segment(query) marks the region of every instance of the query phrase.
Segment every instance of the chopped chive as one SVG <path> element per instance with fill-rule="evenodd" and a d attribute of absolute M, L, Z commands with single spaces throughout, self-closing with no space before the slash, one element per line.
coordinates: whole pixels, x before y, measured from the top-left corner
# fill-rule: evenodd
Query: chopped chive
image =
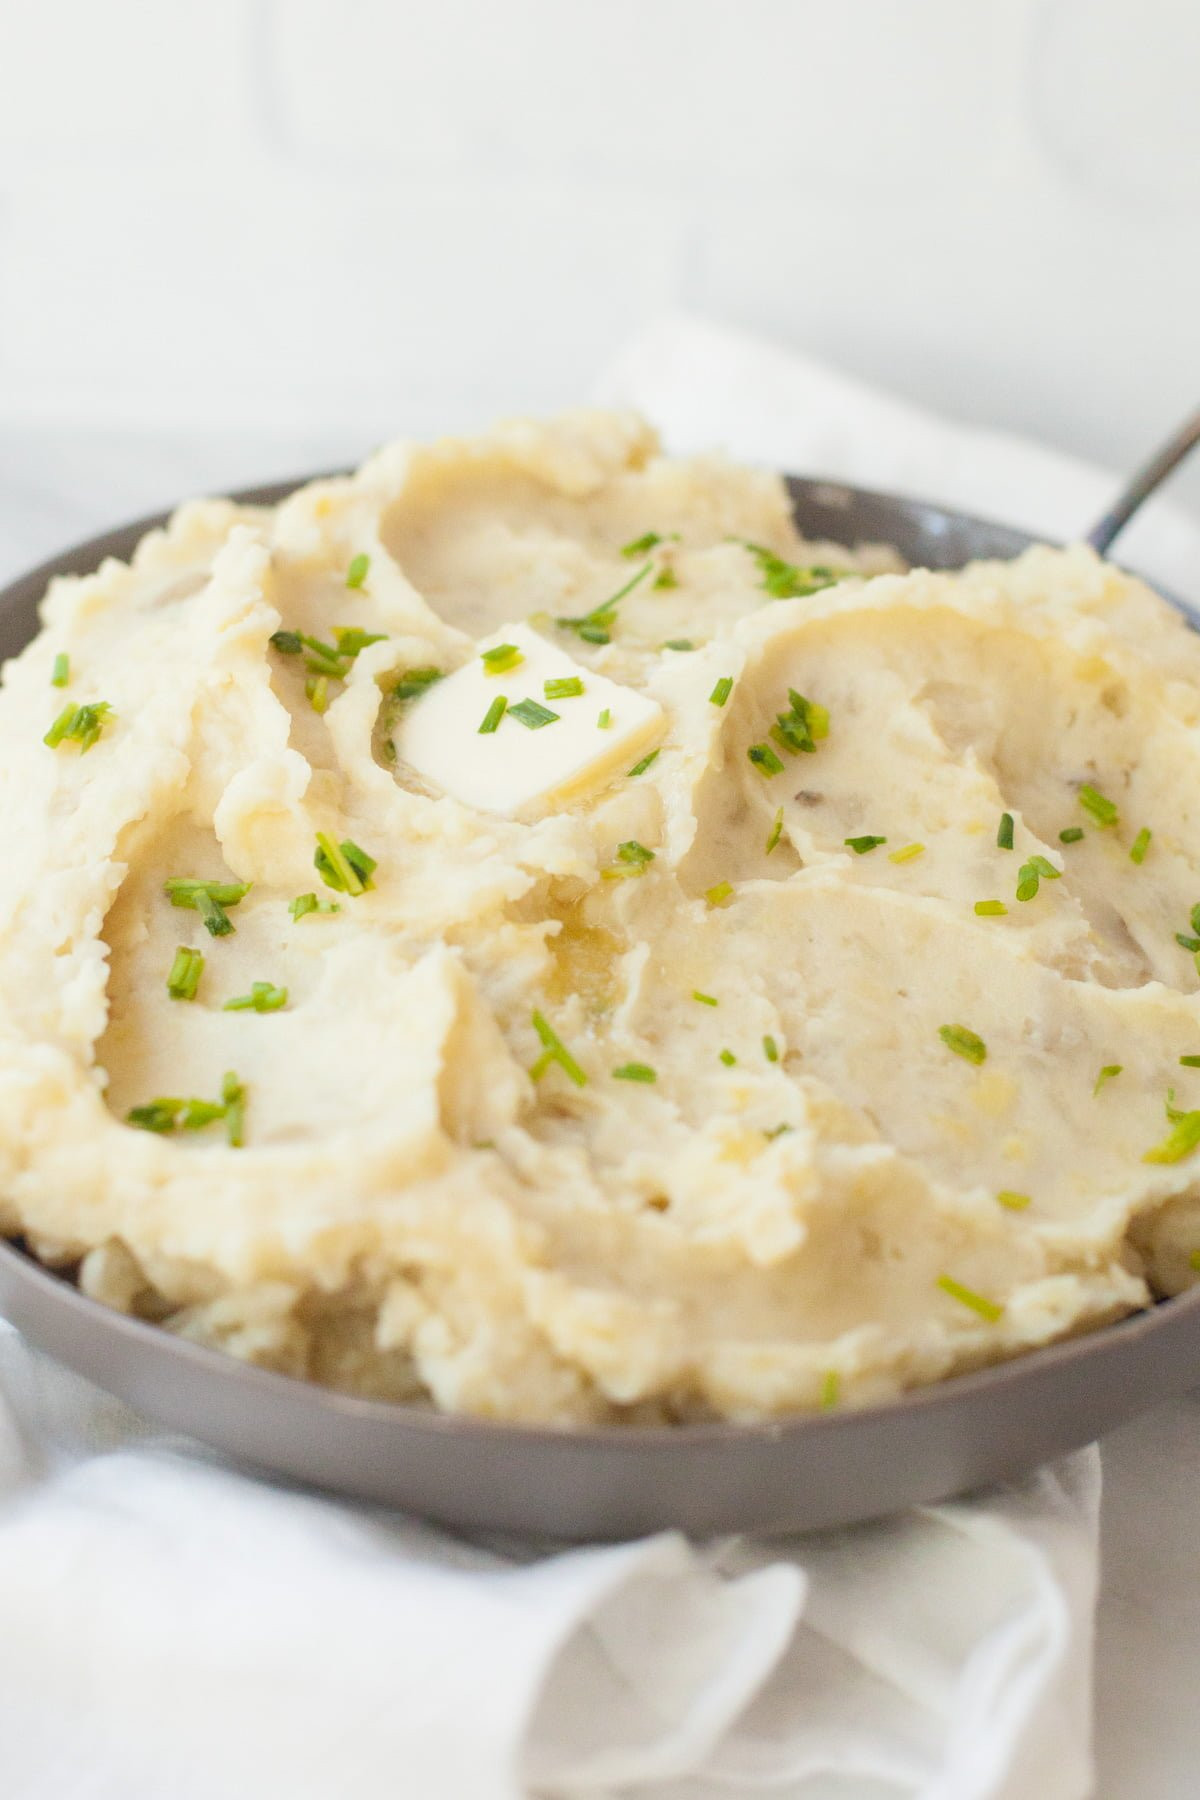
<path fill-rule="evenodd" d="M 586 1085 L 587 1077 L 583 1070 L 554 1031 L 541 1012 L 535 1010 L 532 1015 L 532 1024 L 545 1050 L 545 1055 L 533 1067 L 541 1072 L 551 1062 L 556 1062 L 575 1085 L 581 1088 Z M 539 1077 L 531 1070 L 534 1080 Z"/>
<path fill-rule="evenodd" d="M 778 844 L 782 835 L 783 823 L 783 808 L 781 805 L 777 810 L 765 844 L 765 854 L 770 855 Z"/>
<path fill-rule="evenodd" d="M 1046 858 L 1039 854 L 1034 854 L 1029 858 L 1027 866 L 1035 870 L 1042 879 L 1057 879 L 1061 878 L 1062 871 L 1057 868 Z"/>
<path fill-rule="evenodd" d="M 829 716 L 827 708 L 788 688 L 789 711 L 778 713 L 768 736 L 788 754 L 815 753 L 817 742 L 829 735 Z"/>
<path fill-rule="evenodd" d="M 301 640 L 304 650 L 305 667 L 311 675 L 331 677 L 339 680 L 344 679 L 348 670 L 348 660 L 342 657 L 336 647 L 311 636 L 302 635 Z"/>
<path fill-rule="evenodd" d="M 655 852 L 649 849 L 636 840 L 629 840 L 618 844 L 616 852 L 618 859 L 624 863 L 644 867 L 655 859 Z"/>
<path fill-rule="evenodd" d="M 280 629 L 273 633 L 269 640 L 270 645 L 279 653 L 289 655 L 297 655 L 302 651 L 304 644 L 301 634 L 287 629 Z"/>
<path fill-rule="evenodd" d="M 113 715 L 113 709 L 108 702 L 94 702 L 75 707 L 67 705 L 51 724 L 43 739 L 47 746 L 54 748 L 65 742 L 78 743 L 81 755 L 90 750 L 100 737 L 108 721 Z"/>
<path fill-rule="evenodd" d="M 326 675 L 308 677 L 305 682 L 305 693 L 314 711 L 319 715 L 323 715 L 328 707 L 328 679 Z"/>
<path fill-rule="evenodd" d="M 364 586 L 370 567 L 370 556 L 365 553 L 358 553 L 352 559 L 348 567 L 344 585 L 349 589 L 360 589 Z"/>
<path fill-rule="evenodd" d="M 1152 831 L 1148 828 L 1144 827 L 1139 830 L 1129 851 L 1129 858 L 1134 864 L 1139 866 L 1143 864 L 1152 839 Z"/>
<path fill-rule="evenodd" d="M 652 585 L 655 590 L 669 590 L 678 588 L 679 584 L 678 576 L 673 567 L 668 564 L 661 568 Z"/>
<path fill-rule="evenodd" d="M 1014 846 L 1014 819 L 1012 813 L 1005 811 L 1001 816 L 996 838 L 997 846 L 1003 849 L 1011 850 Z"/>
<path fill-rule="evenodd" d="M 525 661 L 524 653 L 514 644 L 504 643 L 480 653 L 486 676 L 497 676 L 518 666 Z"/>
<path fill-rule="evenodd" d="M 647 771 L 657 759 L 659 755 L 659 748 L 650 752 L 632 767 L 627 773 L 629 778 L 638 777 Z"/>
<path fill-rule="evenodd" d="M 721 1050 L 719 1054 L 719 1059 L 725 1066 L 730 1067 L 735 1065 L 737 1059 L 733 1052 L 726 1048 Z"/>
<path fill-rule="evenodd" d="M 1012 1190 L 1000 1190 L 996 1195 L 997 1202 L 1007 1210 L 1018 1211 L 1024 1211 L 1031 1203 L 1032 1196 Z"/>
<path fill-rule="evenodd" d="M 227 1000 L 222 1009 L 228 1011 L 249 1010 L 264 1013 L 280 1010 L 287 1004 L 288 988 L 275 986 L 267 981 L 254 981 L 250 993 Z"/>
<path fill-rule="evenodd" d="M 645 555 L 651 550 L 664 541 L 662 535 L 654 531 L 648 531 L 641 536 L 622 546 L 620 552 L 621 556 L 630 559 Z"/>
<path fill-rule="evenodd" d="M 478 734 L 491 734 L 496 731 L 505 713 L 508 704 L 506 696 L 498 695 L 491 702 L 478 729 Z"/>
<path fill-rule="evenodd" d="M 768 744 L 759 743 L 750 747 L 747 752 L 750 762 L 766 776 L 773 776 L 783 772 L 784 764 Z"/>
<path fill-rule="evenodd" d="M 775 1039 L 769 1035 L 765 1035 L 762 1040 L 762 1045 L 765 1057 L 769 1063 L 776 1064 L 779 1060 L 779 1052 Z"/>
<path fill-rule="evenodd" d="M 1097 1096 L 1106 1083 L 1120 1075 L 1123 1071 L 1123 1065 L 1112 1064 L 1103 1066 L 1098 1073 L 1093 1089 L 1093 1097 Z"/>
<path fill-rule="evenodd" d="M 691 996 L 695 1001 L 710 1007 L 715 1007 L 719 1005 L 719 1000 L 715 997 L 704 993 L 698 990 L 692 990 Z"/>
<path fill-rule="evenodd" d="M 770 549 L 747 540 L 737 540 L 756 560 L 763 578 L 762 586 L 771 597 L 778 599 L 807 596 L 837 583 L 843 577 L 839 572 L 825 565 L 800 566 L 791 564 Z"/>
<path fill-rule="evenodd" d="M 227 1107 L 222 1103 L 195 1099 L 163 1097 L 130 1109 L 126 1116 L 127 1122 L 132 1126 L 160 1134 L 170 1133 L 178 1129 L 196 1130 L 227 1116 Z"/>
<path fill-rule="evenodd" d="M 378 863 L 350 839 L 343 840 L 339 846 L 326 834 L 318 832 L 316 837 L 317 847 L 314 857 L 314 865 L 326 885 L 335 890 L 345 892 L 352 897 L 360 896 L 374 885 L 371 877 Z"/>
<path fill-rule="evenodd" d="M 1026 902 L 1037 896 L 1040 886 L 1040 874 L 1030 861 L 1021 866 L 1016 891 L 1016 899 L 1020 902 Z"/>
<path fill-rule="evenodd" d="M 995 1323 L 1003 1316 L 1004 1308 L 1002 1304 L 993 1301 L 964 1286 L 948 1275 L 943 1274 L 938 1277 L 937 1284 L 940 1289 L 963 1305 L 969 1308 L 990 1323 Z"/>
<path fill-rule="evenodd" d="M 174 906 L 197 911 L 210 935 L 217 937 L 230 934 L 234 929 L 226 909 L 238 905 L 250 890 L 250 883 L 226 883 L 188 878 L 169 878 L 164 884 L 164 891 Z"/>
<path fill-rule="evenodd" d="M 244 1140 L 245 1106 L 245 1090 L 234 1072 L 230 1071 L 224 1075 L 222 1085 L 222 1099 L 225 1109 L 228 1141 L 232 1147 L 242 1147 Z"/>
<path fill-rule="evenodd" d="M 297 921 L 311 913 L 332 914 L 340 911 L 340 903 L 319 901 L 315 893 L 310 892 L 296 897 L 289 904 L 289 911 L 293 919 Z"/>
<path fill-rule="evenodd" d="M 981 900 L 974 903 L 974 911 L 977 916 L 986 917 L 996 917 L 1006 915 L 1008 910 L 1006 904 L 999 900 Z"/>
<path fill-rule="evenodd" d="M 1174 1164 L 1192 1153 L 1200 1144 L 1200 1110 L 1172 1113 L 1175 1121 L 1172 1131 L 1158 1144 L 1143 1154 L 1142 1162 L 1152 1164 Z"/>
<path fill-rule="evenodd" d="M 733 885 L 729 881 L 725 880 L 711 887 L 705 893 L 704 897 L 709 908 L 713 909 L 723 907 L 733 897 L 734 891 Z"/>
<path fill-rule="evenodd" d="M 1191 1270 L 1200 1272 L 1200 1248 L 1196 1248 L 1191 1251 L 1189 1255 L 1189 1266 Z"/>
<path fill-rule="evenodd" d="M 387 641 L 387 634 L 368 632 L 356 627 L 332 626 L 332 632 L 339 656 L 352 660 L 358 656 L 362 650 L 376 643 Z"/>
<path fill-rule="evenodd" d="M 180 946 L 176 951 L 166 982 L 168 994 L 175 1000 L 194 1001 L 204 966 L 204 957 L 200 952 L 188 947 Z"/>
<path fill-rule="evenodd" d="M 597 721 L 597 728 L 602 729 L 607 729 L 611 727 L 612 721 L 611 709 L 605 707 L 598 716 Z"/>
<path fill-rule="evenodd" d="M 662 649 L 680 652 L 687 652 L 694 651 L 695 645 L 692 640 L 684 639 L 666 640 L 662 645 Z"/>
<path fill-rule="evenodd" d="M 584 641 L 602 645 L 611 642 L 611 629 L 615 621 L 615 607 L 652 572 L 654 565 L 648 561 L 627 583 L 614 594 L 587 613 L 574 617 L 557 617 L 554 623 L 560 628 L 574 631 Z"/>
<path fill-rule="evenodd" d="M 939 1027 L 938 1034 L 944 1044 L 955 1054 L 974 1064 L 979 1065 L 986 1061 L 987 1051 L 985 1043 L 976 1033 L 962 1025 L 950 1024 Z"/>
<path fill-rule="evenodd" d="M 443 678 L 443 671 L 430 667 L 421 667 L 406 672 L 392 689 L 392 697 L 398 701 L 405 702 L 416 698 L 437 681 Z"/>
<path fill-rule="evenodd" d="M 844 838 L 844 845 L 850 848 L 857 855 L 864 855 L 887 842 L 887 838 L 883 836 L 871 835 Z"/>
<path fill-rule="evenodd" d="M 825 1372 L 822 1381 L 819 1403 L 820 1409 L 826 1411 L 835 1409 L 839 1403 L 840 1393 L 840 1378 L 839 1371 L 835 1369 L 830 1369 Z"/>
<path fill-rule="evenodd" d="M 647 1083 L 655 1083 L 657 1079 L 656 1071 L 649 1065 L 642 1063 L 632 1062 L 612 1070 L 612 1078 Z"/>
<path fill-rule="evenodd" d="M 1083 839 L 1085 835 L 1083 828 L 1075 826 L 1063 829 L 1058 833 L 1059 841 L 1065 844 L 1077 842 Z"/>
<path fill-rule="evenodd" d="M 585 689 L 582 679 L 576 675 L 569 677 L 549 679 L 544 681 L 544 698 L 549 699 L 560 699 L 582 695 Z"/>
<path fill-rule="evenodd" d="M 54 660 L 51 685 L 60 688 L 64 688 L 68 685 L 69 677 L 69 657 L 67 653 L 58 653 Z"/>
<path fill-rule="evenodd" d="M 1194 953 L 1200 952 L 1200 937 L 1191 936 L 1183 933 L 1175 933 L 1175 940 L 1180 946 Z"/>
<path fill-rule="evenodd" d="M 1179 1062 L 1181 1066 L 1196 1068 L 1200 1068 L 1200 1055 L 1190 1054 L 1180 1055 Z"/>
<path fill-rule="evenodd" d="M 535 700 L 527 698 L 509 707 L 509 716 L 517 719 L 530 730 L 540 729 L 560 719 L 560 715 L 542 705 Z"/>
<path fill-rule="evenodd" d="M 926 846 L 920 843 L 913 843 L 889 853 L 889 861 L 895 864 L 901 864 L 906 863 L 917 858 L 925 852 Z"/>
<path fill-rule="evenodd" d="M 709 697 L 710 703 L 718 707 L 724 707 L 732 691 L 734 683 L 733 677 L 727 676 L 718 679 Z"/>
<path fill-rule="evenodd" d="M 1083 784 L 1078 791 L 1079 805 L 1103 828 L 1115 826 L 1119 821 L 1119 810 L 1115 803 L 1110 800 L 1090 784 Z"/>

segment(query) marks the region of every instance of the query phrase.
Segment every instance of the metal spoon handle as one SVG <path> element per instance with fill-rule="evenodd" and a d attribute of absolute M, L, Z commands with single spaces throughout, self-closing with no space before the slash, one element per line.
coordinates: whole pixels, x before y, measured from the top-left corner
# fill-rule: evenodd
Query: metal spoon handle
<path fill-rule="evenodd" d="M 1111 506 L 1086 535 L 1086 540 L 1099 554 L 1104 555 L 1118 534 L 1148 498 L 1183 459 L 1200 441 L 1200 410 L 1197 410 L 1132 478 Z"/>

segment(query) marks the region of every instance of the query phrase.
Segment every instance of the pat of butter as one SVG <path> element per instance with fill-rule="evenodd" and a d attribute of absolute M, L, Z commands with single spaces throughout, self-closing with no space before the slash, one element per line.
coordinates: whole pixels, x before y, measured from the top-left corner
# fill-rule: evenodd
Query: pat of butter
<path fill-rule="evenodd" d="M 434 684 L 403 712 L 392 739 L 398 757 L 438 789 L 475 808 L 508 817 L 534 817 L 566 805 L 636 763 L 664 734 L 663 709 L 649 697 L 587 669 L 526 624 L 513 624 L 481 642 L 466 665 Z M 515 646 L 523 660 L 499 674 L 490 674 L 481 652 L 503 644 Z M 532 727 L 511 709 L 527 699 L 556 715 L 553 721 Z M 544 684 L 575 678 L 583 685 L 581 694 L 548 698 Z M 480 733 L 481 724 L 501 695 L 508 707 L 494 732 Z"/>

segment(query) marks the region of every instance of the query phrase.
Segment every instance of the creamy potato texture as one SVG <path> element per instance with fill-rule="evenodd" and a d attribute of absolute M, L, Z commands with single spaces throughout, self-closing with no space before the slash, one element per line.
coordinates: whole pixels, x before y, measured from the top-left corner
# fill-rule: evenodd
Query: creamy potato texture
<path fill-rule="evenodd" d="M 256 1362 L 358 1392 L 505 1418 L 562 1422 L 764 1416 L 868 1401 L 1107 1321 L 1194 1280 L 1199 1248 L 1200 643 L 1156 596 L 1079 547 L 946 575 L 903 571 L 887 551 L 801 544 L 780 481 L 715 460 L 669 461 L 635 418 L 576 414 L 463 442 L 386 448 L 353 477 L 314 483 L 271 511 L 208 501 L 185 506 L 131 561 L 51 586 L 39 637 L 7 667 L 0 707 L 0 1195 L 3 1224 L 105 1301 Z M 417 711 L 516 626 L 538 633 L 582 691 L 540 696 L 550 722 L 505 714 L 486 741 L 497 756 L 534 730 L 552 795 L 557 762 L 595 678 L 642 697 L 654 748 L 540 805 L 452 798 L 402 753 Z M 444 732 L 477 746 L 480 720 L 444 700 Z M 484 686 L 516 697 L 520 664 Z"/>

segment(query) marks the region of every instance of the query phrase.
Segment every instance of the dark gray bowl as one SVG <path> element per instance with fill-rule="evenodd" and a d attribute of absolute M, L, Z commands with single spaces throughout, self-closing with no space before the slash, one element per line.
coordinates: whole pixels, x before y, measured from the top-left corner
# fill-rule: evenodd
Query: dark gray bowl
<path fill-rule="evenodd" d="M 490 1423 L 356 1399 L 249 1367 L 92 1302 L 17 1246 L 0 1245 L 0 1307 L 33 1343 L 145 1412 L 259 1469 L 400 1507 L 454 1526 L 568 1539 L 617 1538 L 674 1525 L 699 1534 L 735 1529 L 770 1531 L 837 1526 L 1021 1474 L 1200 1381 L 1200 1287 L 1109 1327 L 916 1392 L 883 1406 L 772 1424 L 561 1430 Z M 789 485 L 801 531 L 850 545 L 867 539 L 893 543 L 912 564 L 948 569 L 980 556 L 1011 557 L 1033 541 L 1024 533 L 924 503 L 821 482 L 791 479 Z M 107 555 L 125 558 L 157 518 L 138 522 L 70 550 L 0 592 L 0 658 L 14 653 L 34 634 L 38 601 L 52 575 L 89 572 Z M 299 484 L 291 482 L 238 495 L 245 501 L 273 503 Z"/>

